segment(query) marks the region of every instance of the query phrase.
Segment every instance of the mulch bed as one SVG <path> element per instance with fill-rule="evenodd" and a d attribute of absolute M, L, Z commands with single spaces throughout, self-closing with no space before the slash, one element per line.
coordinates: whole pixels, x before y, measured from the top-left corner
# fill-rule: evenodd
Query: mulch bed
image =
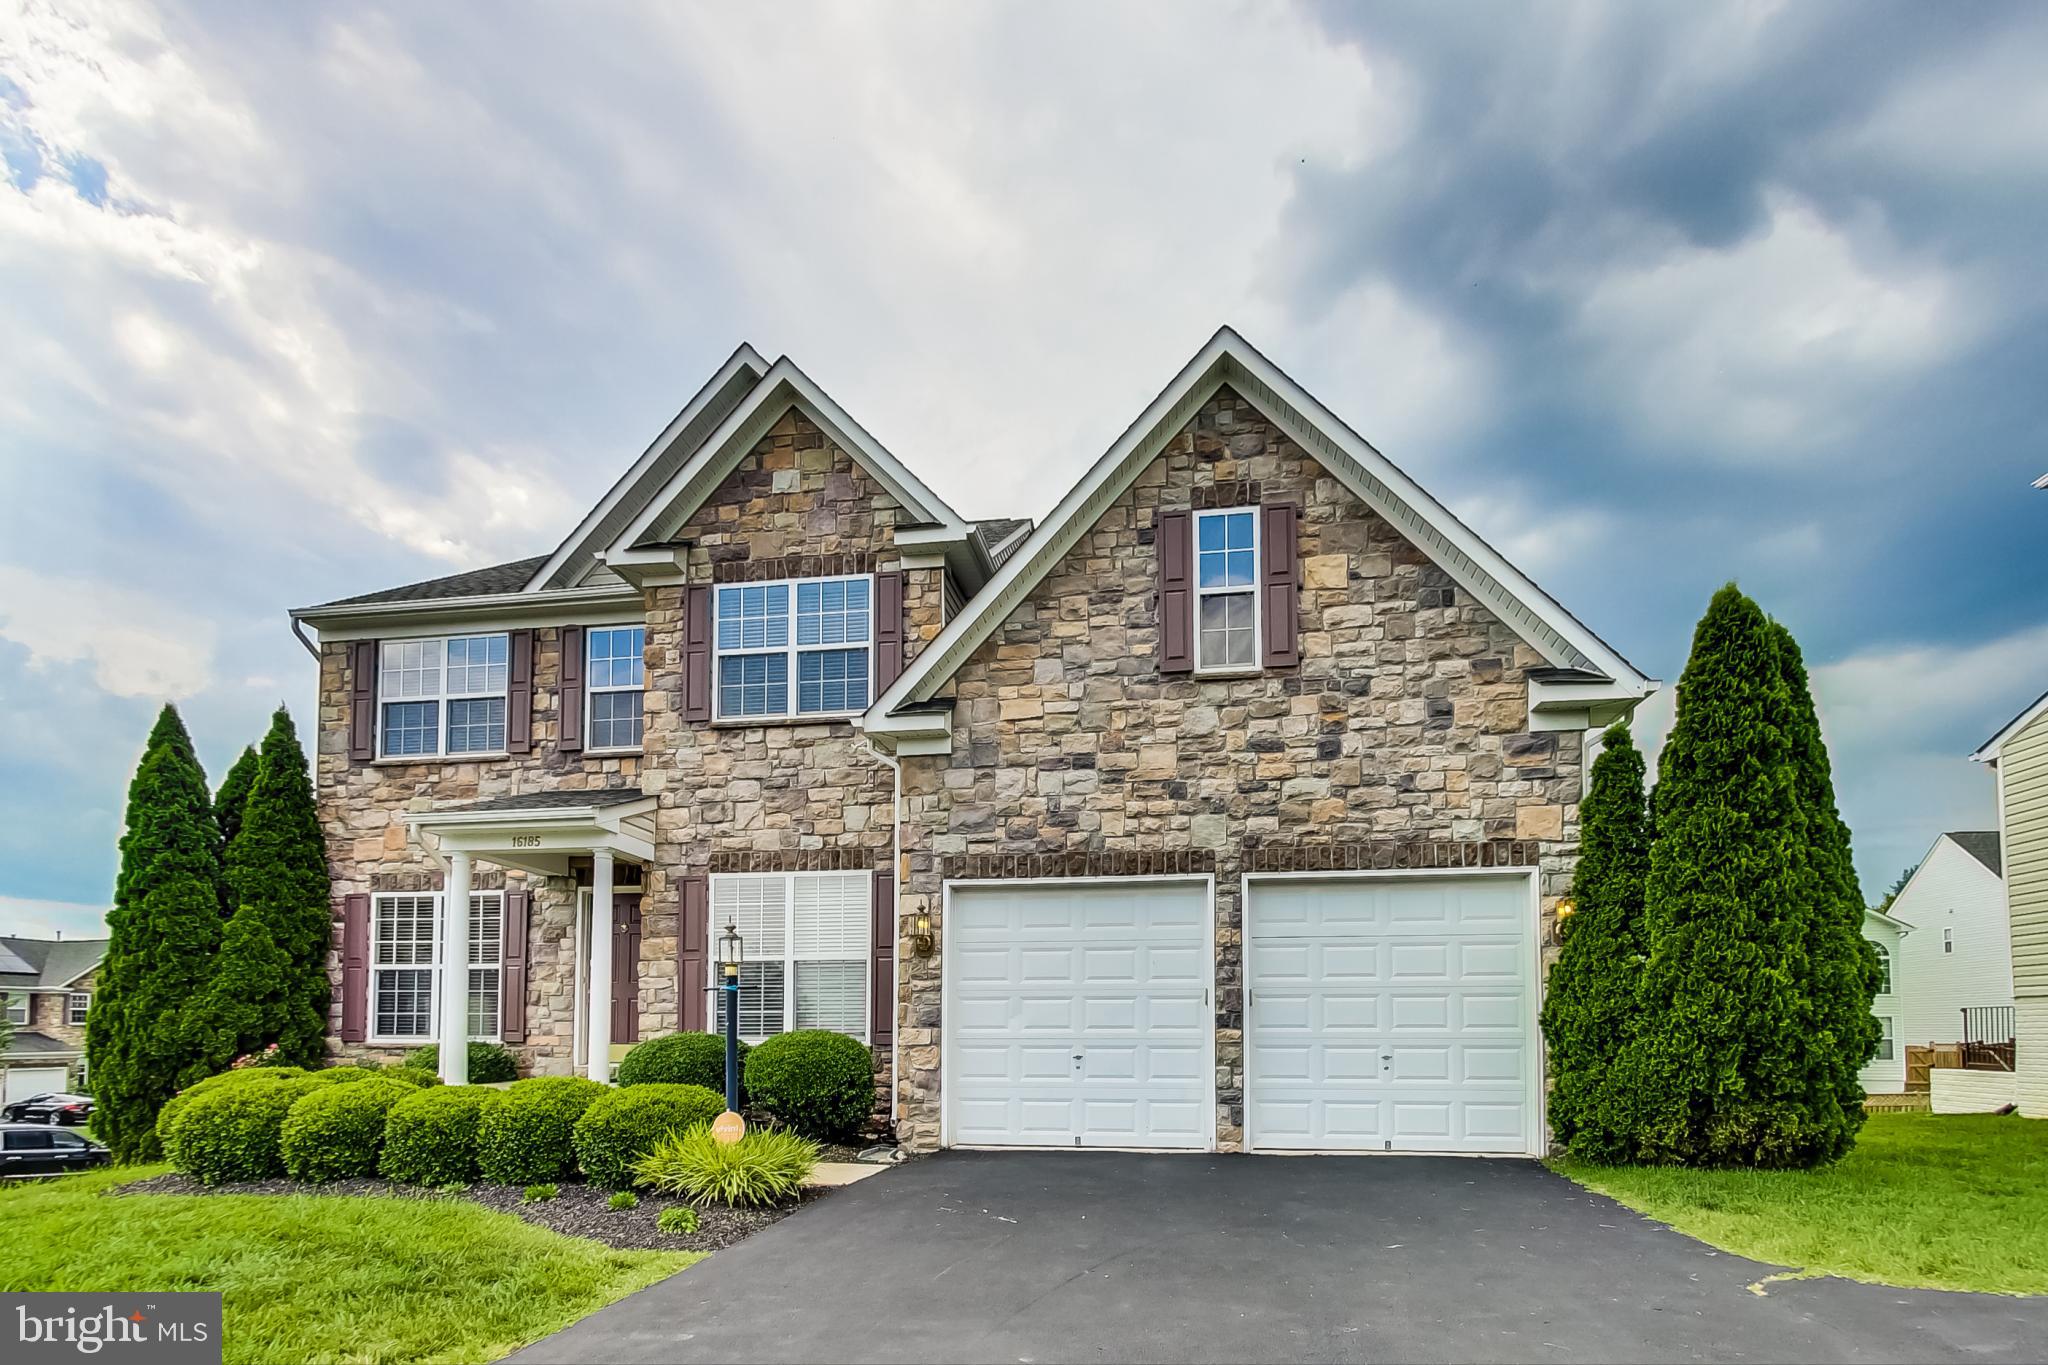
<path fill-rule="evenodd" d="M 320 1184 L 307 1184 L 283 1178 L 208 1186 L 182 1174 L 173 1173 L 114 1188 L 109 1195 L 291 1195 L 466 1199 L 495 1211 L 509 1213 L 563 1235 L 590 1238 L 616 1249 L 713 1252 L 733 1245 L 831 1191 L 827 1189 L 807 1190 L 797 1204 L 769 1209 L 730 1209 L 720 1206 L 698 1207 L 699 1229 L 694 1235 L 680 1236 L 662 1231 L 656 1222 L 663 1209 L 686 1202 L 643 1193 L 636 1208 L 615 1211 L 607 1206 L 612 1192 L 587 1184 L 562 1182 L 556 1199 L 526 1204 L 522 1187 L 478 1183 L 458 1195 L 376 1179 L 349 1179 Z"/>

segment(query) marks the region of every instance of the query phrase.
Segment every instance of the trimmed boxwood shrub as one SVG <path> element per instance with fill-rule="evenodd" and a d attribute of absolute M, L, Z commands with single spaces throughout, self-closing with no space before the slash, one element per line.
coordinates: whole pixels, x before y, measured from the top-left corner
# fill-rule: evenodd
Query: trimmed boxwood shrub
<path fill-rule="evenodd" d="M 678 1032 L 644 1041 L 632 1048 L 618 1066 L 617 1079 L 620 1086 L 660 1083 L 699 1086 L 723 1095 L 725 1087 L 725 1045 L 722 1036 L 700 1032 Z M 743 1041 L 737 1046 L 742 1075 L 741 1102 L 745 1103 L 744 1066 L 751 1047 Z"/>
<path fill-rule="evenodd" d="M 484 1110 L 478 1126 L 478 1167 L 483 1179 L 502 1184 L 527 1185 L 573 1175 L 578 1164 L 573 1143 L 573 1128 L 585 1110 L 610 1088 L 598 1082 L 580 1077 L 543 1077 L 519 1081 L 502 1092 L 502 1100 Z"/>
<path fill-rule="evenodd" d="M 679 1032 L 648 1040 L 630 1050 L 618 1068 L 618 1084 L 625 1085 L 656 1083 L 696 1085 L 723 1095 L 725 1087 L 724 1040 L 721 1035 L 699 1032 Z M 744 1067 L 752 1046 L 743 1040 L 738 1042 L 741 1100 L 745 1103 Z"/>
<path fill-rule="evenodd" d="M 852 1134 L 868 1119 L 876 1103 L 871 1052 L 868 1046 L 846 1035 L 827 1030 L 801 1030 L 769 1037 L 751 1051 L 744 1072 L 751 1101 L 806 1136 L 829 1140 Z"/>
<path fill-rule="evenodd" d="M 379 1170 L 387 1179 L 433 1187 L 474 1182 L 479 1176 L 477 1157 L 479 1119 L 485 1109 L 501 1100 L 506 1092 L 480 1085 L 419 1090 L 398 1100 L 388 1115 Z"/>
<path fill-rule="evenodd" d="M 206 1184 L 264 1179 L 285 1174 L 280 1147 L 281 1128 L 293 1105 L 303 1096 L 327 1088 L 314 1076 L 298 1076 L 270 1083 L 225 1085 L 194 1096 L 175 1117 L 171 1130 L 176 1168 Z"/>
<path fill-rule="evenodd" d="M 196 1082 L 173 1095 L 160 1109 L 156 1121 L 156 1132 L 166 1158 L 176 1166 L 179 1160 L 173 1150 L 176 1121 L 183 1110 L 199 1096 L 224 1088 L 249 1084 L 273 1084 L 279 1081 L 304 1077 L 310 1074 L 298 1067 L 278 1067 L 274 1068 L 249 1068 L 225 1071 Z"/>
<path fill-rule="evenodd" d="M 411 1084 L 374 1077 L 364 1083 L 320 1086 L 294 1102 L 281 1127 L 280 1152 L 286 1172 L 296 1180 L 318 1182 L 375 1174 L 389 1112 L 398 1102 L 419 1092 Z"/>
<path fill-rule="evenodd" d="M 510 1082 L 518 1079 L 516 1060 L 510 1052 L 501 1045 L 488 1042 L 473 1041 L 469 1044 L 467 1081 L 471 1084 L 490 1084 Z M 403 1068 L 438 1075 L 438 1045 L 428 1045 L 408 1053 L 401 1064 Z"/>
<path fill-rule="evenodd" d="M 622 1189 L 633 1183 L 632 1168 L 664 1135 L 711 1122 L 725 1109 L 723 1096 L 703 1086 L 678 1084 L 644 1084 L 607 1091 L 586 1109 L 575 1125 L 572 1141 L 586 1179 L 608 1188 Z"/>

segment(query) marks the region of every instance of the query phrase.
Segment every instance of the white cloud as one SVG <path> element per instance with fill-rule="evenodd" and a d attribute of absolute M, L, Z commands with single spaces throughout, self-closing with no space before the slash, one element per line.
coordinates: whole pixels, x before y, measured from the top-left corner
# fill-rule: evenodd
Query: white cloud
<path fill-rule="evenodd" d="M 109 907 L 97 904 L 31 899 L 0 895 L 0 935 L 35 938 L 100 938 L 109 934 L 104 916 Z"/>
<path fill-rule="evenodd" d="M 82 578 L 47 575 L 23 568 L 0 565 L 0 635 L 29 649 L 32 668 L 89 660 L 98 686 L 113 696 L 181 700 L 212 684 L 212 660 L 216 629 L 206 618 L 173 607 L 157 597 L 138 590 Z"/>

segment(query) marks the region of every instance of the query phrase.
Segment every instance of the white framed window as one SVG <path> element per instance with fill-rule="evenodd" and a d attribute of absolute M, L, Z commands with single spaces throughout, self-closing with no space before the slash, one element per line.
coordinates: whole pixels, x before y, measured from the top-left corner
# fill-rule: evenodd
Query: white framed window
<path fill-rule="evenodd" d="M 10 1024 L 18 1027 L 25 1026 L 29 1023 L 29 994 L 24 992 L 8 993 L 5 997 L 6 1016 Z"/>
<path fill-rule="evenodd" d="M 1889 1016 L 1877 1016 L 1881 1027 L 1881 1037 L 1873 1060 L 1890 1061 L 1895 1059 L 1894 1019 Z"/>
<path fill-rule="evenodd" d="M 1258 666 L 1258 514 L 1255 507 L 1196 511 L 1195 518 L 1196 583 L 1195 664 L 1197 671 L 1240 671 Z"/>
<path fill-rule="evenodd" d="M 864 711 L 872 697 L 872 578 L 861 576 L 722 585 L 715 588 L 715 714 L 718 719 L 784 719 L 803 716 L 845 716 Z"/>
<path fill-rule="evenodd" d="M 591 627 L 586 632 L 586 662 L 587 751 L 637 751 L 642 747 L 644 718 L 644 664 L 645 630 L 643 626 Z"/>
<path fill-rule="evenodd" d="M 436 893 L 378 894 L 372 897 L 370 992 L 369 1006 L 371 1042 L 434 1042 L 440 1029 L 435 1005 L 441 957 L 442 894 Z M 472 1040 L 495 1041 L 499 1037 L 502 964 L 503 892 L 485 890 L 471 895 L 468 955 L 468 1026 Z"/>
<path fill-rule="evenodd" d="M 505 749 L 510 637 L 502 634 L 382 641 L 378 686 L 380 753 L 381 758 L 503 753 Z"/>
<path fill-rule="evenodd" d="M 76 1027 L 83 1027 L 87 1022 L 91 997 L 89 992 L 71 992 L 67 998 L 67 1024 Z"/>
<path fill-rule="evenodd" d="M 868 872 L 716 875 L 710 881 L 708 961 L 716 963 L 719 937 L 730 922 L 744 940 L 739 995 L 739 1032 L 751 1041 L 797 1029 L 830 1029 L 867 1041 L 870 1016 L 868 1002 L 872 877 Z M 724 1029 L 724 993 L 714 972 L 711 1016 L 714 1032 Z"/>
<path fill-rule="evenodd" d="M 1877 992 L 1880 996 L 1892 994 L 1892 954 L 1883 944 L 1872 944 L 1876 951 L 1881 971 L 1880 983 Z"/>
<path fill-rule="evenodd" d="M 1952 928 L 1945 928 L 1943 932 L 1943 946 L 1942 950 L 1944 954 L 1952 954 L 1954 945 L 1954 932 Z"/>

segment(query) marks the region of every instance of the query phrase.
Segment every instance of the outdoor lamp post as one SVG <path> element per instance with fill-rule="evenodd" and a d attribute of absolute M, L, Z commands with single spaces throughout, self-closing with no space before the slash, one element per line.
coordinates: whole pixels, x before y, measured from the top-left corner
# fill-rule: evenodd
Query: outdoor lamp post
<path fill-rule="evenodd" d="M 722 972 L 725 1030 L 725 1093 L 727 1112 L 736 1114 L 738 1110 L 739 1076 L 737 1013 L 738 1009 L 740 966 L 743 959 L 744 940 L 730 920 L 718 940 L 718 958 Z"/>

